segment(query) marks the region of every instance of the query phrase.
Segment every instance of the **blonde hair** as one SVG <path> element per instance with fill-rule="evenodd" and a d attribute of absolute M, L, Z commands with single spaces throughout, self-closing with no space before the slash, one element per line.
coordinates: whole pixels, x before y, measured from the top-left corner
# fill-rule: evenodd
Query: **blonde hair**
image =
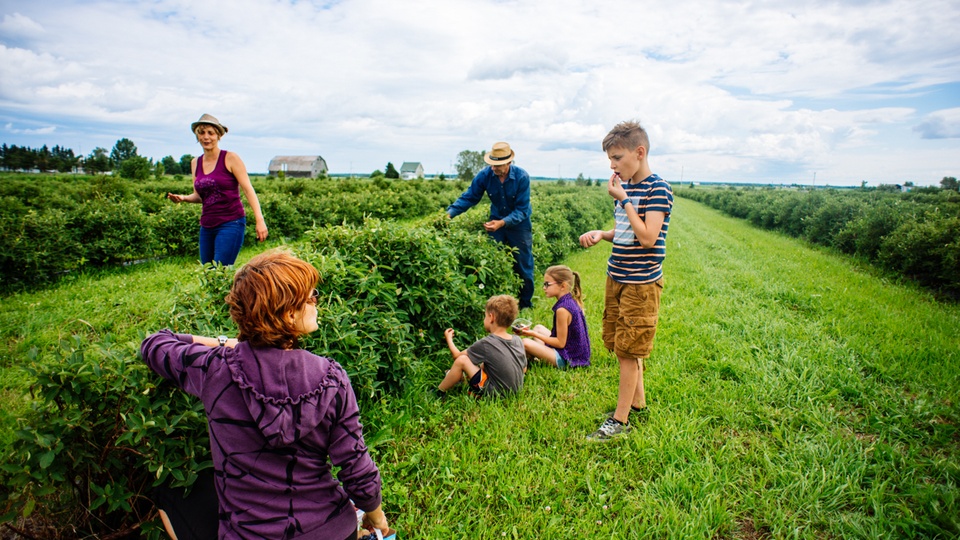
<path fill-rule="evenodd" d="M 544 273 L 559 282 L 568 284 L 572 296 L 581 308 L 583 307 L 583 299 L 580 276 L 578 272 L 573 271 L 568 267 L 564 265 L 556 265 L 548 268 Z"/>
<path fill-rule="evenodd" d="M 485 312 L 493 315 L 495 324 L 504 328 L 508 328 L 517 317 L 519 311 L 518 302 L 513 296 L 507 295 L 498 295 L 490 298 L 487 302 L 485 308 Z"/>
<path fill-rule="evenodd" d="M 221 138 L 226 134 L 222 127 L 213 124 L 205 123 L 200 123 L 194 130 L 195 135 L 199 142 L 200 131 L 206 127 L 210 127 L 214 129 L 218 133 L 218 137 Z"/>
<path fill-rule="evenodd" d="M 649 139 L 647 133 L 641 125 L 636 121 L 625 121 L 616 125 L 604 138 L 602 144 L 602 150 L 605 152 L 612 148 L 623 148 L 632 151 L 639 146 L 643 146 L 649 154 L 650 148 Z"/>

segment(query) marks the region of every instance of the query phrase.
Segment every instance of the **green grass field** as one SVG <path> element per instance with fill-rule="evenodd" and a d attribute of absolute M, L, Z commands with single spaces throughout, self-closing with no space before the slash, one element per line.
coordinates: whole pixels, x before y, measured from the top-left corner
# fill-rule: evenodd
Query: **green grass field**
<path fill-rule="evenodd" d="M 378 447 L 388 513 L 407 538 L 949 538 L 959 534 L 957 393 L 960 388 L 960 308 L 936 303 L 920 291 L 886 283 L 846 259 L 772 233 L 759 231 L 682 198 L 676 204 L 668 240 L 665 289 L 657 341 L 645 378 L 651 417 L 619 442 L 589 443 L 583 439 L 616 404 L 617 361 L 602 349 L 599 326 L 608 243 L 576 255 L 567 262 L 584 276 L 595 366 L 570 373 L 534 366 L 519 398 L 498 403 L 476 403 L 464 394 L 440 403 L 415 396 L 384 407 L 395 412 L 393 440 Z M 540 297 L 534 321 L 550 325 L 550 302 Z"/>
<path fill-rule="evenodd" d="M 940 303 L 916 288 L 888 282 L 870 268 L 787 237 L 758 230 L 691 201 L 677 199 L 669 235 L 664 294 L 656 346 L 645 377 L 651 415 L 630 434 L 609 444 L 584 441 L 616 403 L 617 361 L 603 349 L 600 339 L 604 273 L 609 243 L 575 254 L 566 263 L 583 275 L 595 366 L 569 373 L 534 365 L 519 397 L 497 402 L 478 402 L 460 392 L 438 402 L 426 392 L 440 380 L 441 372 L 423 372 L 409 394 L 380 402 L 380 410 L 362 412 L 382 430 L 366 434 L 384 478 L 384 507 L 400 538 L 954 538 L 960 535 L 960 407 L 960 306 Z M 16 366 L 31 347 L 46 348 L 74 332 L 98 339 L 111 332 L 124 342 L 154 329 L 157 313 L 169 308 L 175 290 L 190 287 L 191 260 L 178 259 L 73 279 L 46 290 L 6 297 L 0 307 L 0 376 L 3 442 L 9 441 L 12 416 L 23 407 L 24 380 Z M 552 302 L 539 296 L 531 318 L 549 327 Z M 244 249 L 240 263 L 258 250 Z"/>

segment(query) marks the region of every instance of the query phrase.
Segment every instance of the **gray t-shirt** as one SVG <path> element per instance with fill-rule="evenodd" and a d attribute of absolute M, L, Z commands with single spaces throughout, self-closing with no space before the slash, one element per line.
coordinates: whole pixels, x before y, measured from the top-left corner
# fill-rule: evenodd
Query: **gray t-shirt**
<path fill-rule="evenodd" d="M 526 356 L 521 337 L 512 335 L 509 340 L 490 334 L 479 340 L 467 349 L 466 354 L 474 365 L 483 364 L 483 370 L 487 375 L 488 379 L 483 393 L 498 396 L 518 392 L 522 389 L 524 377 L 524 371 L 527 365 Z"/>

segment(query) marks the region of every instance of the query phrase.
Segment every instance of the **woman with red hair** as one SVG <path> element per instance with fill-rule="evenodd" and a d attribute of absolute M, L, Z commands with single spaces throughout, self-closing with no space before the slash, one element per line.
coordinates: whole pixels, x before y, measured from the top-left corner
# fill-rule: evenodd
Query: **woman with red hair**
<path fill-rule="evenodd" d="M 354 505 L 365 512 L 364 526 L 388 532 L 388 524 L 381 506 L 381 478 L 364 442 L 356 398 L 344 369 L 334 361 L 298 348 L 298 338 L 317 330 L 317 269 L 287 252 L 275 250 L 258 255 L 238 270 L 226 300 L 239 332 L 237 340 L 174 334 L 167 329 L 148 337 L 141 346 L 142 357 L 154 371 L 203 402 L 207 416 L 219 509 L 219 538 L 332 539 L 357 539 L 357 516 Z M 330 471 L 333 466 L 340 468 L 336 479 Z"/>

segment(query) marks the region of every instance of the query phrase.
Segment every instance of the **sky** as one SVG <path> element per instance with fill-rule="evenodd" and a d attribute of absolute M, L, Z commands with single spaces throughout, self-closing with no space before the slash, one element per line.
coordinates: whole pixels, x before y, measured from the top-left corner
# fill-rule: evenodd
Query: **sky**
<path fill-rule="evenodd" d="M 230 128 L 220 147 L 238 153 L 250 171 L 263 173 L 274 155 L 321 155 L 333 173 L 369 174 L 389 163 L 421 162 L 427 174 L 453 174 L 461 150 L 488 151 L 496 141 L 507 141 L 517 153 L 515 163 L 533 176 L 609 178 L 609 163 L 600 143 L 617 122 L 637 119 L 650 134 L 650 169 L 671 182 L 730 182 L 848 186 L 892 184 L 938 185 L 944 176 L 960 176 L 960 2 L 949 0 L 750 1 L 530 0 L 353 0 L 331 1 L 255 0 L 140 0 L 136 1 L 0 0 L 0 142 L 35 148 L 59 145 L 86 156 L 97 146 L 110 150 L 121 137 L 133 140 L 142 156 L 153 158 L 203 153 L 188 126 L 207 112 Z"/>

